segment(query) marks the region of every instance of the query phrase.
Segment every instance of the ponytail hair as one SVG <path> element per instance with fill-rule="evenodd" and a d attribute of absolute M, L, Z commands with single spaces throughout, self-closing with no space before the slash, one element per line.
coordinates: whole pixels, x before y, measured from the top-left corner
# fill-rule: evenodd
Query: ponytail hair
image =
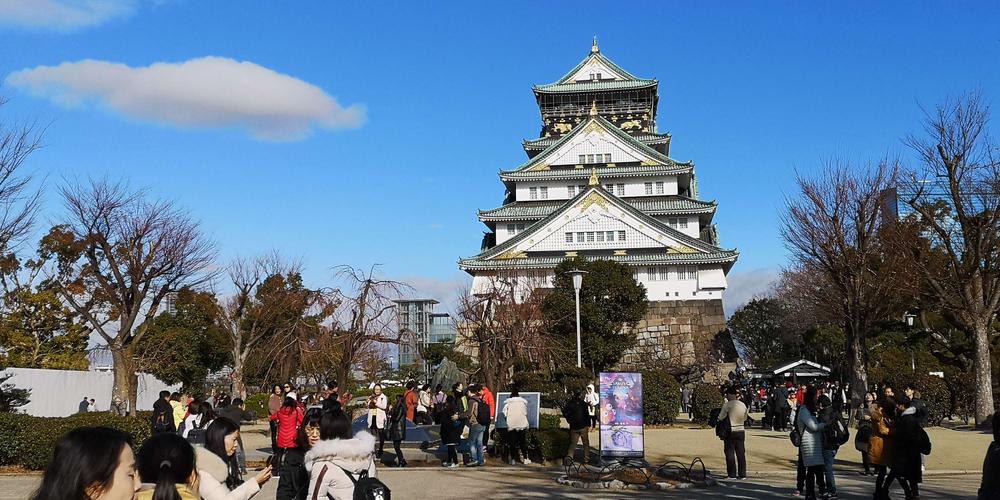
<path fill-rule="evenodd" d="M 182 500 L 176 485 L 186 484 L 195 470 L 195 453 L 193 448 L 185 439 L 174 433 L 160 433 L 154 435 L 147 440 L 138 451 L 136 459 L 136 467 L 143 482 L 156 484 L 152 500 Z"/>

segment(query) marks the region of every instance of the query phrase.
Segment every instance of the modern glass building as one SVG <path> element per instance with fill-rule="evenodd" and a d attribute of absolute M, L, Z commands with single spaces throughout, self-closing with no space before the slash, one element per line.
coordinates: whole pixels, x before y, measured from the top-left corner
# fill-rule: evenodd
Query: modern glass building
<path fill-rule="evenodd" d="M 434 313 L 434 306 L 440 302 L 433 299 L 400 299 L 395 301 L 397 305 L 397 323 L 400 334 L 400 340 L 398 358 L 398 366 L 403 366 L 415 364 L 423 364 L 420 354 L 420 348 L 429 344 L 446 342 L 455 343 L 457 331 L 453 318 L 448 313 Z"/>

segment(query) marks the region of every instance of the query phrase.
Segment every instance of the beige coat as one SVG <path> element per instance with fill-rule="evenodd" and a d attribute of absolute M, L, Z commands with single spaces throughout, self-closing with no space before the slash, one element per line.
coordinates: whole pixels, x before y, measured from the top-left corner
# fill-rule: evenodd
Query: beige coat
<path fill-rule="evenodd" d="M 228 469 L 225 462 L 215 454 L 202 446 L 195 446 L 197 467 L 200 478 L 199 494 L 203 500 L 248 500 L 260 491 L 260 487 L 255 479 L 247 480 L 231 492 L 225 484 L 228 473 Z"/>

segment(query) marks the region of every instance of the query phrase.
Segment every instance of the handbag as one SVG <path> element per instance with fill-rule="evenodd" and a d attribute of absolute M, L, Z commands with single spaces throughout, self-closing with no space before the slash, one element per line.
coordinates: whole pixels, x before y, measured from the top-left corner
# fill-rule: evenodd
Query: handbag
<path fill-rule="evenodd" d="M 732 432 L 731 422 L 728 417 L 723 418 L 718 421 L 715 426 L 715 434 L 719 439 L 724 441 L 729 438 Z"/>

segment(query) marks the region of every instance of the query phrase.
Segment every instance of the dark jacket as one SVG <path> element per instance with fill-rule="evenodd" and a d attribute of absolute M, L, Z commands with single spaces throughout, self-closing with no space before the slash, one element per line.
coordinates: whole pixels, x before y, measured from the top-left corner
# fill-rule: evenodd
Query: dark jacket
<path fill-rule="evenodd" d="M 822 437 L 822 445 L 824 450 L 835 450 L 839 448 L 840 444 L 835 441 L 834 428 L 833 424 L 840 418 L 832 405 L 826 407 L 820 411 L 818 420 L 826 425 Z"/>
<path fill-rule="evenodd" d="M 299 447 L 286 450 L 283 456 L 283 466 L 279 477 L 275 500 L 306 500 L 309 490 L 309 484 L 310 478 L 309 473 L 306 469 L 304 464 L 305 452 L 302 448 Z"/>
<path fill-rule="evenodd" d="M 153 432 L 175 432 L 176 429 L 173 418 L 173 409 L 167 400 L 160 398 L 154 404 L 151 419 L 151 424 Z"/>
<path fill-rule="evenodd" d="M 390 441 L 402 441 L 406 439 L 406 414 L 407 408 L 404 403 L 393 407 L 390 412 L 385 430 L 386 434 L 386 439 Z"/>
<path fill-rule="evenodd" d="M 460 416 L 461 419 L 465 424 L 470 426 L 475 425 L 480 425 L 476 418 L 479 410 L 479 406 L 486 404 L 478 397 L 474 396 L 468 398 L 467 406 L 464 412 Z"/>
<path fill-rule="evenodd" d="M 455 408 L 451 407 L 442 412 L 441 416 L 440 435 L 442 444 L 453 444 L 458 445 L 461 438 L 462 429 L 464 425 L 461 419 L 453 420 L 451 416 L 459 413 Z"/>
<path fill-rule="evenodd" d="M 572 399 L 563 407 L 562 414 L 566 419 L 570 429 L 575 430 L 590 427 L 590 422 L 588 408 L 585 402 L 581 399 Z"/>
<path fill-rule="evenodd" d="M 928 423 L 929 415 L 925 402 L 921 399 L 913 399 L 911 403 L 912 407 L 916 408 L 916 415 L 918 422 L 921 427 L 925 427 Z"/>
<path fill-rule="evenodd" d="M 1000 500 L 1000 441 L 994 441 L 989 446 L 984 459 L 982 480 L 978 493 L 977 500 Z"/>
<path fill-rule="evenodd" d="M 253 413 L 245 411 L 238 406 L 231 404 L 217 411 L 220 417 L 225 417 L 240 426 L 241 422 L 246 421 L 251 421 L 256 417 Z"/>
<path fill-rule="evenodd" d="M 920 427 L 916 409 L 911 406 L 897 419 L 893 432 L 893 450 L 891 460 L 891 469 L 898 475 L 918 482 L 922 480 L 920 451 L 923 433 Z"/>

